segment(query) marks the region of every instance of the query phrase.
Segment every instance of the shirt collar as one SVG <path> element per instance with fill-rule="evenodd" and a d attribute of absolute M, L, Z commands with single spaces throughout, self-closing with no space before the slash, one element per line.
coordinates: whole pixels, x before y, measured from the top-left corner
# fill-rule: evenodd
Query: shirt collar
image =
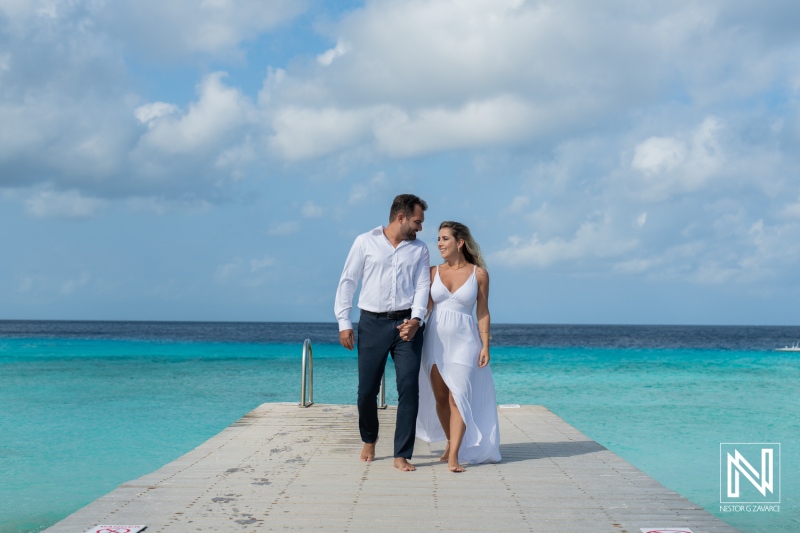
<path fill-rule="evenodd" d="M 391 247 L 391 243 L 385 235 L 384 232 L 385 227 L 382 225 L 377 227 L 369 232 L 373 235 L 377 237 L 382 237 Z M 404 239 L 398 245 L 395 249 L 398 249 L 406 245 L 410 245 L 412 241 Z"/>

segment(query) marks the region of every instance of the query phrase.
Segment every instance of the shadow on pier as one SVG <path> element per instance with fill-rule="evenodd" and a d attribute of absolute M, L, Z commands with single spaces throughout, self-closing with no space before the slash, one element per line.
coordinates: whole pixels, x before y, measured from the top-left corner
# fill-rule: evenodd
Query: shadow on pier
<path fill-rule="evenodd" d="M 501 444 L 500 448 L 502 459 L 501 463 L 509 463 L 547 458 L 562 457 L 570 457 L 607 450 L 603 446 L 593 441 L 567 441 L 565 442 L 519 443 Z"/>

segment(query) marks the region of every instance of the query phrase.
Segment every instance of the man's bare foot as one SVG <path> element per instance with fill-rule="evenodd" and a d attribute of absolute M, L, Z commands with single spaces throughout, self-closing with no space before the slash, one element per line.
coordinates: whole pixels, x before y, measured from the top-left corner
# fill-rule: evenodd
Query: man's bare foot
<path fill-rule="evenodd" d="M 439 459 L 439 461 L 445 462 L 449 461 L 450 449 L 450 444 L 448 440 L 447 443 L 445 450 Z"/>
<path fill-rule="evenodd" d="M 375 459 L 375 451 L 376 443 L 364 443 L 361 453 L 360 457 L 360 461 L 371 462 Z"/>
<path fill-rule="evenodd" d="M 417 469 L 403 457 L 394 457 L 394 467 L 402 471 L 414 471 Z"/>
<path fill-rule="evenodd" d="M 451 472 L 457 473 L 464 472 L 466 469 L 456 461 L 448 461 L 448 465 Z"/>

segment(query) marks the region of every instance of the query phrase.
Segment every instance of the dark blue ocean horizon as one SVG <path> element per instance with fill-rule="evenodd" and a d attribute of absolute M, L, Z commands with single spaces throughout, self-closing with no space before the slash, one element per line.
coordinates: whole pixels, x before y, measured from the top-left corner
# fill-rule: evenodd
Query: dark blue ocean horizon
<path fill-rule="evenodd" d="M 578 347 L 627 349 L 646 348 L 729 350 L 772 350 L 800 341 L 800 326 L 736 325 L 637 325 L 611 324 L 520 324 L 492 324 L 492 345 L 499 347 Z M 315 343 L 338 344 L 338 325 L 334 322 L 143 321 L 51 320 L 0 320 L 0 338 L 72 338 L 106 340 L 130 340 L 184 342 L 283 343 L 301 343 L 308 337 Z"/>
<path fill-rule="evenodd" d="M 314 346 L 316 403 L 355 404 L 356 355 L 339 346 L 336 323 L 55 321 L 1 320 L 0 327 L 0 451 L 0 533 L 39 531 L 123 483 L 159 468 L 208 439 L 263 402 L 299 402 L 300 360 L 303 339 L 310 338 Z M 551 325 L 494 324 L 492 362 L 499 403 L 540 404 L 671 489 L 678 492 L 744 532 L 800 532 L 800 479 L 793 475 L 800 467 L 800 354 L 774 350 L 800 341 L 800 326 Z M 780 442 L 782 446 L 783 497 L 780 513 L 723 513 L 719 506 L 719 449 L 722 442 Z M 387 402 L 396 403 L 393 364 L 387 365 Z"/>

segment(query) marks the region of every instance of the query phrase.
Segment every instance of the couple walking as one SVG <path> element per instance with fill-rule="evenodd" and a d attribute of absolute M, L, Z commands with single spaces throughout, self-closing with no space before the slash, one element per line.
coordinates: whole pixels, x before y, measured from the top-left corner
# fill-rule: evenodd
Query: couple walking
<path fill-rule="evenodd" d="M 451 472 L 464 472 L 463 465 L 500 461 L 499 436 L 494 383 L 489 365 L 490 316 L 488 306 L 489 279 L 478 247 L 466 226 L 456 222 L 443 222 L 439 227 L 438 246 L 444 263 L 431 268 L 428 247 L 415 236 L 422 228 L 427 204 L 414 194 L 396 196 L 391 207 L 388 227 L 380 226 L 357 237 L 347 257 L 336 295 L 335 308 L 342 347 L 354 349 L 354 333 L 350 315 L 358 282 L 362 282 L 358 305 L 362 313 L 358 324 L 358 395 L 359 429 L 363 443 L 361 461 L 373 461 L 378 434 L 377 398 L 388 355 L 392 355 L 395 364 L 398 402 L 394 447 L 394 466 L 403 471 L 416 470 L 410 462 L 416 436 L 428 442 L 447 440 L 447 446 L 440 460 L 447 461 Z M 477 324 L 471 313 L 477 306 Z"/>

